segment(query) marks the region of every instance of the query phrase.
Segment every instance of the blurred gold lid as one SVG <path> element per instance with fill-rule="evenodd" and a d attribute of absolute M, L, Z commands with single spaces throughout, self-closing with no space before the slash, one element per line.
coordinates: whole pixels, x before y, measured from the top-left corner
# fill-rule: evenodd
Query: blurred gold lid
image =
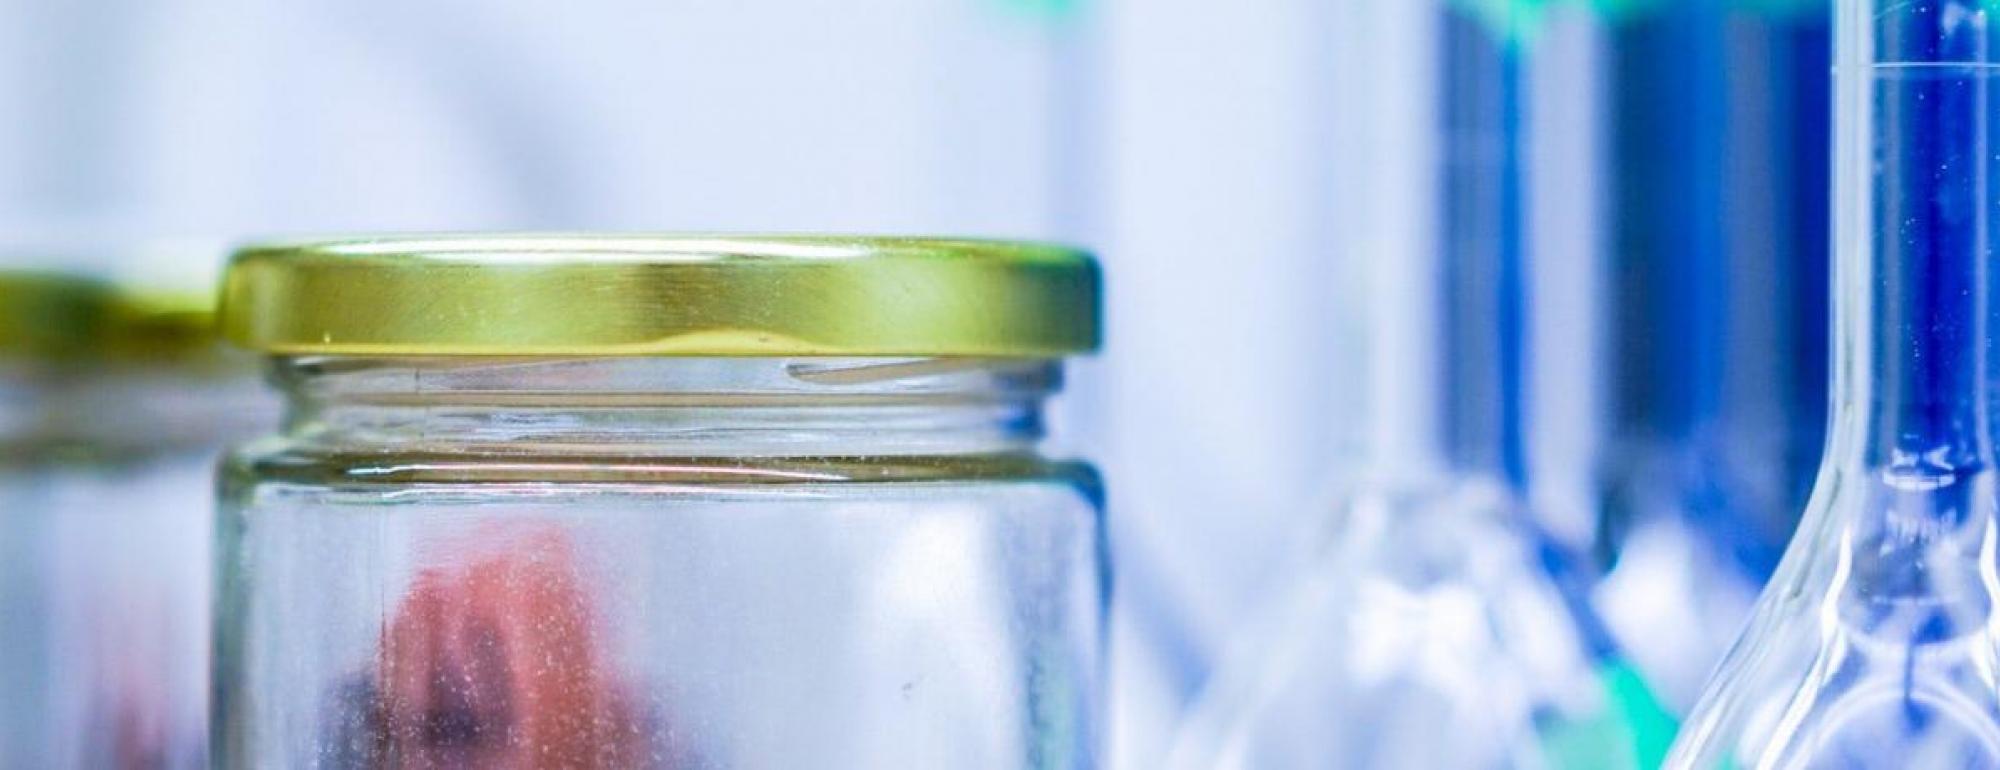
<path fill-rule="evenodd" d="M 109 285 L 95 280 L 52 272 L 28 271 L 0 271 L 0 355 L 15 357 L 63 357 L 83 355 L 97 347 L 108 330 L 114 295 Z"/>
<path fill-rule="evenodd" d="M 214 355 L 218 343 L 212 296 L 196 292 L 172 292 L 55 272 L 25 271 L 0 271 L 0 356 L 36 358 L 147 360 L 166 362 Z"/>
<path fill-rule="evenodd" d="M 1097 265 L 1087 253 L 1050 245 L 993 241 L 823 236 L 596 235 L 508 234 L 369 237 L 256 245 L 239 250 L 225 274 L 220 324 L 228 340 L 269 353 L 410 356 L 948 356 L 1049 357 L 1092 350 L 1099 344 Z"/>
<path fill-rule="evenodd" d="M 213 356 L 226 348 L 221 348 L 213 293 L 114 284 L 102 346 L 109 355 L 127 359 L 158 359 L 164 361 Z"/>
<path fill-rule="evenodd" d="M 65 273 L 37 271 L 0 271 L 0 356 L 78 359 L 154 359 L 165 361 L 212 354 L 218 340 L 215 328 L 212 296 L 194 292 L 168 292 Z"/>

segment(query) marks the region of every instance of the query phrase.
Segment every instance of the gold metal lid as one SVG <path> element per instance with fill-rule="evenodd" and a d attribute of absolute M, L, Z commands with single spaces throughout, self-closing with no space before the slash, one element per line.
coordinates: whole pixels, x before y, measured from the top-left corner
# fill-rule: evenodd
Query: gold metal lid
<path fill-rule="evenodd" d="M 214 292 L 196 292 L 180 289 L 144 288 L 115 284 L 99 348 L 107 355 L 127 360 L 144 359 L 162 362 L 207 363 L 221 354 L 231 352 L 219 343 Z"/>
<path fill-rule="evenodd" d="M 0 273 L 0 356 L 42 358 L 81 356 L 95 349 L 107 331 L 114 296 L 109 286 L 99 281 L 54 272 L 10 271 Z"/>
<path fill-rule="evenodd" d="M 36 271 L 0 271 L 0 357 L 178 362 L 212 358 L 218 351 L 212 295 L 194 292 L 166 292 L 77 275 Z"/>
<path fill-rule="evenodd" d="M 1099 270 L 1089 254 L 1051 245 L 992 241 L 870 237 L 508 234 L 369 237 L 256 245 L 239 250 L 225 274 L 221 313 L 223 334 L 242 346 L 268 353 L 405 356 L 931 356 L 1050 357 L 1092 350 L 1099 344 Z"/>

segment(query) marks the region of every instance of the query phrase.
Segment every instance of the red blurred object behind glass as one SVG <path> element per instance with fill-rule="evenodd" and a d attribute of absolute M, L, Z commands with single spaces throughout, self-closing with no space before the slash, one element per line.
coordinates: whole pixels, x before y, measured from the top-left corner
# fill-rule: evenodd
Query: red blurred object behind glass
<path fill-rule="evenodd" d="M 627 768 L 662 764 L 644 736 L 652 734 L 633 708 L 629 683 L 614 669 L 602 644 L 597 605 L 576 567 L 573 547 L 563 533 L 545 530 L 524 535 L 511 531 L 480 543 L 492 553 L 460 566 L 425 569 L 418 574 L 384 633 L 374 689 L 375 766 L 399 768 L 471 767 L 488 768 Z"/>

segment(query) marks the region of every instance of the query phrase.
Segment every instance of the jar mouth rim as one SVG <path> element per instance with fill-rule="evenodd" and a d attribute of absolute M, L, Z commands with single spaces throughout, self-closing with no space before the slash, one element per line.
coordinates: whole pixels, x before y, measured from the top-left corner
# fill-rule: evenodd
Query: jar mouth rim
<path fill-rule="evenodd" d="M 1100 270 L 1084 251 L 1052 244 L 970 239 L 808 235 L 618 234 L 508 233 L 369 236 L 276 242 L 244 247 L 235 254 L 225 276 L 220 324 L 227 339 L 253 350 L 283 355 L 763 357 L 788 356 L 951 356 L 1049 358 L 1095 350 L 1100 345 Z"/>

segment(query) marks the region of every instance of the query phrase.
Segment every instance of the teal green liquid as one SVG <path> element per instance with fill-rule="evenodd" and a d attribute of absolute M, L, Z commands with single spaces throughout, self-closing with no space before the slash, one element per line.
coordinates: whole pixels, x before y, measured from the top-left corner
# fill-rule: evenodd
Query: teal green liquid
<path fill-rule="evenodd" d="M 1553 768 L 1601 768 L 1603 758 L 1627 753 L 1631 758 L 1633 767 L 1650 770 L 1661 765 L 1678 729 L 1678 721 L 1659 701 L 1634 667 L 1622 661 L 1612 661 L 1601 667 L 1598 676 L 1610 707 L 1595 719 L 1562 722 L 1545 726 L 1541 732 L 1543 752 Z"/>
<path fill-rule="evenodd" d="M 1012 11 L 1048 18 L 1058 18 L 1071 16 L 1080 12 L 1086 0 L 999 0 L 1002 6 Z"/>

